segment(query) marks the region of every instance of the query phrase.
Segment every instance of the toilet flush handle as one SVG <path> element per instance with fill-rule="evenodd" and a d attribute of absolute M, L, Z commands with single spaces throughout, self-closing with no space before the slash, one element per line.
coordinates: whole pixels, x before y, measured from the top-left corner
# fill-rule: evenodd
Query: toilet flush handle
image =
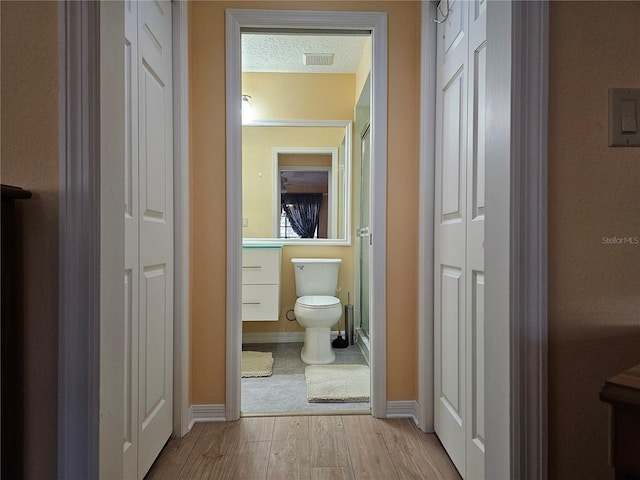
<path fill-rule="evenodd" d="M 304 265 L 296 265 L 297 268 L 301 270 L 304 270 Z"/>

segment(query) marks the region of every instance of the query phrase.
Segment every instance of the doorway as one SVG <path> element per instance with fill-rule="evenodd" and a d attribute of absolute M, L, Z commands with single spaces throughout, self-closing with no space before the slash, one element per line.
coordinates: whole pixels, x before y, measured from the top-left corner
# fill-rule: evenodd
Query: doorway
<path fill-rule="evenodd" d="M 244 10 L 227 10 L 226 50 L 227 102 L 227 340 L 226 419 L 232 420 L 240 417 L 240 368 L 242 337 L 242 326 L 240 320 L 241 292 L 242 224 L 242 196 L 241 181 L 242 161 L 241 102 L 242 98 L 241 53 L 241 32 L 248 27 L 265 30 L 276 26 L 286 29 L 303 29 L 313 33 L 323 26 L 345 33 L 371 34 L 373 90 L 372 99 L 378 107 L 372 121 L 372 151 L 378 152 L 372 156 L 372 163 L 377 166 L 371 182 L 372 197 L 376 199 L 372 206 L 373 218 L 372 227 L 384 232 L 386 228 L 386 64 L 386 15 L 374 13 L 292 12 Z M 386 348 L 385 257 L 385 236 L 381 234 L 379 239 L 371 245 L 371 282 L 370 291 L 376 293 L 371 295 L 371 333 L 376 342 L 372 345 L 371 370 L 371 404 L 373 416 L 386 416 Z"/>
<path fill-rule="evenodd" d="M 300 295 L 296 285 L 297 271 L 291 263 L 294 258 L 339 259 L 337 283 L 322 294 L 340 300 L 335 323 L 326 332 L 327 345 L 346 330 L 341 306 L 361 301 L 360 290 L 355 290 L 354 277 L 361 265 L 352 237 L 352 218 L 359 218 L 360 203 L 354 202 L 352 170 L 360 180 L 359 150 L 359 141 L 352 138 L 353 117 L 361 91 L 368 106 L 370 91 L 364 85 L 371 69 L 371 34 L 362 32 L 300 31 L 294 33 L 280 29 L 243 30 L 241 34 L 242 58 L 242 216 L 243 220 L 242 311 L 242 350 L 241 411 L 243 416 L 263 414 L 321 413 L 336 410 L 361 413 L 370 411 L 368 394 L 346 395 L 350 388 L 350 377 L 338 371 L 345 365 L 359 365 L 368 390 L 370 382 L 367 358 L 361 351 L 361 343 L 337 341 L 330 355 L 337 356 L 330 366 L 322 367 L 338 385 L 335 391 L 336 398 L 316 403 L 307 400 L 307 366 L 300 357 L 308 332 L 294 316 L 293 310 Z M 271 375 L 244 368 L 249 358 L 268 358 L 272 356 Z M 256 278 L 256 270 L 271 271 L 269 278 Z M 266 304 L 274 305 L 269 314 L 260 309 Z M 359 401 L 339 400 L 342 394 Z M 270 267 L 265 263 L 267 255 L 274 259 Z M 363 192 L 369 193 L 370 187 L 368 179 Z M 285 125 L 278 117 L 289 119 Z M 363 297 L 369 301 L 368 290 Z"/>

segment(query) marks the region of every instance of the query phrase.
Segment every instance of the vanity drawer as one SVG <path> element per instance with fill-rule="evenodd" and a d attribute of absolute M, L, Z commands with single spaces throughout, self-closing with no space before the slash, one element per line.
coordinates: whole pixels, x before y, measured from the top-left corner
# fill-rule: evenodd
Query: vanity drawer
<path fill-rule="evenodd" d="M 279 284 L 280 280 L 281 256 L 281 249 L 243 249 L 242 272 L 242 285 Z"/>
<path fill-rule="evenodd" d="M 279 295 L 280 297 L 279 285 L 242 285 L 242 321 L 250 320 L 257 321 L 277 321 L 279 318 Z"/>

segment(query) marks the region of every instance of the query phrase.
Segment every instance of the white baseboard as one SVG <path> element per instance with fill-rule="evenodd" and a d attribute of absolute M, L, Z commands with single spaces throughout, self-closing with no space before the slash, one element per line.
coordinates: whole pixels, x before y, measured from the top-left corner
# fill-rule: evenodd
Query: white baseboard
<path fill-rule="evenodd" d="M 189 420 L 189 431 L 193 427 L 194 423 L 205 422 L 226 422 L 225 408 L 225 404 L 202 404 L 200 405 L 191 405 L 189 409 L 188 422 Z"/>
<path fill-rule="evenodd" d="M 242 333 L 242 344 L 267 343 L 303 343 L 304 341 L 305 331 L 298 331 L 296 332 L 269 332 L 247 333 Z M 346 335 L 344 331 L 331 331 L 331 339 L 336 338 L 339 334 L 346 338 Z"/>
<path fill-rule="evenodd" d="M 225 408 L 225 404 L 202 404 L 200 405 L 191 405 L 189 409 L 189 429 L 190 431 L 194 424 L 200 422 L 226 422 Z M 416 401 L 389 401 L 387 404 L 387 411 L 386 418 L 412 418 L 414 423 L 418 424 L 418 405 Z"/>
<path fill-rule="evenodd" d="M 412 400 L 413 401 L 387 401 L 387 418 L 412 418 L 415 424 L 418 425 L 418 405 L 416 401 Z"/>
<path fill-rule="evenodd" d="M 304 342 L 304 331 L 297 332 L 271 332 L 249 333 L 242 333 L 242 344 L 263 343 L 300 343 Z"/>

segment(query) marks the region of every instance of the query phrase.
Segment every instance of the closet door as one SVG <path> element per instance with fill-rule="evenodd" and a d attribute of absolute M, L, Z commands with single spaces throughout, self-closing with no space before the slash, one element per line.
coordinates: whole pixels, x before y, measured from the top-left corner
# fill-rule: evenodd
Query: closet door
<path fill-rule="evenodd" d="M 124 391 L 124 474 L 125 479 L 137 479 L 138 447 L 138 340 L 139 306 L 139 279 L 140 275 L 139 262 L 139 208 L 138 167 L 139 163 L 138 148 L 138 75 L 137 2 L 127 0 L 125 7 L 125 153 L 125 265 L 124 278 L 125 300 L 124 338 L 125 342 L 124 375 L 125 382 Z"/>
<path fill-rule="evenodd" d="M 437 53 L 438 57 L 438 85 L 436 111 L 436 151 L 434 313 L 435 357 L 435 430 L 463 478 L 484 478 L 484 472 L 484 231 L 484 112 L 485 4 L 478 0 L 459 0 L 452 2 L 444 0 L 440 4 Z"/>
<path fill-rule="evenodd" d="M 173 165 L 171 5 L 169 1 L 126 2 L 125 57 L 128 63 L 125 82 L 127 105 L 127 165 L 126 246 L 125 289 L 127 301 L 125 377 L 125 478 L 143 478 L 171 434 L 173 408 Z"/>
<path fill-rule="evenodd" d="M 437 116 L 436 133 L 435 252 L 434 296 L 435 316 L 435 425 L 436 433 L 461 475 L 465 477 L 465 430 L 467 422 L 465 400 L 465 350 L 466 346 L 465 301 L 464 289 L 466 284 L 465 251 L 467 204 L 466 177 L 467 105 L 467 10 L 461 0 L 452 3 L 442 0 L 440 7 L 445 14 L 449 5 L 448 17 L 438 28 L 438 85 L 436 111 Z"/>
<path fill-rule="evenodd" d="M 485 437 L 484 411 L 485 407 L 484 356 L 484 231 L 485 209 L 485 126 L 486 32 L 486 0 L 473 0 L 468 3 L 468 36 L 469 40 L 468 55 L 469 75 L 468 79 L 467 142 L 467 173 L 466 260 L 467 281 L 465 291 L 466 312 L 465 321 L 467 326 L 466 343 L 466 400 L 467 424 L 465 432 L 466 446 L 466 478 L 484 478 Z"/>

